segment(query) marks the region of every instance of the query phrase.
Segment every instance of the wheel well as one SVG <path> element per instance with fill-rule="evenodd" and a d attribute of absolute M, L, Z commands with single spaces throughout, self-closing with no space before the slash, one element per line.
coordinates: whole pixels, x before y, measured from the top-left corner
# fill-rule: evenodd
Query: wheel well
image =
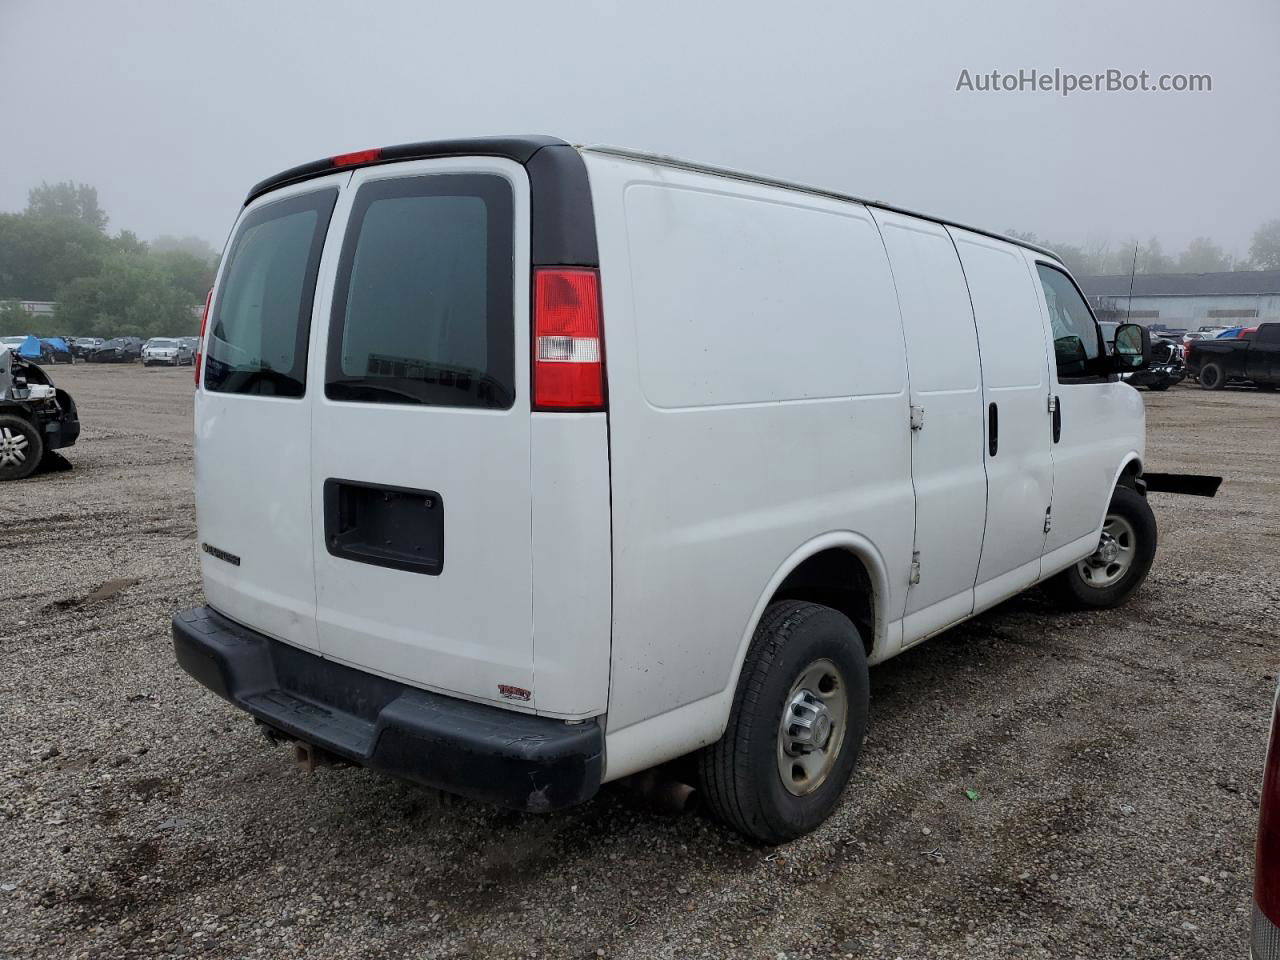
<path fill-rule="evenodd" d="M 1141 483 L 1142 463 L 1136 458 L 1126 463 L 1116 484 L 1129 487 L 1145 496 L 1145 485 Z"/>
<path fill-rule="evenodd" d="M 846 549 L 832 548 L 820 552 L 806 559 L 784 579 L 770 599 L 770 603 L 788 599 L 803 600 L 828 606 L 846 615 L 859 628 L 867 655 L 871 654 L 875 638 L 874 590 L 869 572 L 860 558 Z"/>

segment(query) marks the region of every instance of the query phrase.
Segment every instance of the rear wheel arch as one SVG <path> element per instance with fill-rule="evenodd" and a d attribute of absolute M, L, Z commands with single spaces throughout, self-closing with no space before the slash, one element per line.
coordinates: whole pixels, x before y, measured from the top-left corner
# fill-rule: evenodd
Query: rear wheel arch
<path fill-rule="evenodd" d="M 862 634 L 868 660 L 884 645 L 887 634 L 886 603 L 888 592 L 887 570 L 881 554 L 869 539 L 850 531 L 836 531 L 819 536 L 801 545 L 778 567 L 761 593 L 741 638 L 727 689 L 731 692 L 736 689 L 750 644 L 760 621 L 770 604 L 784 599 L 805 600 L 831 607 L 848 616 Z M 855 583 L 845 585 L 841 575 L 849 575 Z"/>

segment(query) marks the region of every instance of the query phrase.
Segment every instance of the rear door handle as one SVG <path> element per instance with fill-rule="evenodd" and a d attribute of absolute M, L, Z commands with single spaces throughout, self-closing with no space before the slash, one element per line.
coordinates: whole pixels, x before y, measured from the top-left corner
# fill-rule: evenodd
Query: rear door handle
<path fill-rule="evenodd" d="M 988 409 L 988 449 L 990 457 L 995 457 L 998 452 L 998 408 L 996 403 L 990 402 Z"/>
<path fill-rule="evenodd" d="M 1055 400 L 1052 417 L 1052 438 L 1054 443 L 1060 442 L 1062 427 L 1062 402 L 1061 397 L 1054 397 Z"/>

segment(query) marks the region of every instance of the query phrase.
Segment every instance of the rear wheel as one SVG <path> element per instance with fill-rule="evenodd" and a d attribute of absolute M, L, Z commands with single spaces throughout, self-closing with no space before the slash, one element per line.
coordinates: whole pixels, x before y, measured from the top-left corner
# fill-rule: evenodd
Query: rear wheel
<path fill-rule="evenodd" d="M 1277 388 L 1277 384 L 1273 383 L 1257 383 L 1256 385 L 1258 390 L 1265 392 L 1274 392 Z"/>
<path fill-rule="evenodd" d="M 42 437 L 34 425 L 25 419 L 10 415 L 0 416 L 0 481 L 23 479 L 34 471 L 44 455 L 44 445 Z"/>
<path fill-rule="evenodd" d="M 703 750 L 698 759 L 699 781 L 709 808 L 723 821 L 751 839 L 774 845 L 811 832 L 831 814 L 848 782 L 866 730 L 869 682 L 862 637 L 847 617 L 831 608 L 802 601 L 782 601 L 768 607 L 755 633 L 740 677 L 728 725 L 721 740 Z"/>
<path fill-rule="evenodd" d="M 1215 362 L 1205 363 L 1200 372 L 1199 381 L 1202 389 L 1211 390 L 1221 390 L 1225 384 L 1226 378 L 1221 365 Z"/>
<path fill-rule="evenodd" d="M 1111 608 L 1123 604 L 1145 579 L 1153 562 L 1157 544 L 1157 525 L 1146 498 L 1130 487 L 1120 486 L 1115 489 L 1095 552 L 1050 580 L 1046 586 L 1064 606 L 1075 608 Z"/>

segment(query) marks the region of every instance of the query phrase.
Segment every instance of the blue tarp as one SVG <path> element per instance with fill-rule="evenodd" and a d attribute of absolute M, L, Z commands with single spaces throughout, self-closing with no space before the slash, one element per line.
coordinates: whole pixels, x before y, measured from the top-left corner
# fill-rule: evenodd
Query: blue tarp
<path fill-rule="evenodd" d="M 40 360 L 42 354 L 40 342 L 35 336 L 29 335 L 17 351 L 20 356 L 26 359 Z"/>
<path fill-rule="evenodd" d="M 1245 327 L 1233 327 L 1218 334 L 1214 339 L 1236 339 L 1244 328 Z"/>
<path fill-rule="evenodd" d="M 70 349 L 65 340 L 59 337 L 54 337 L 52 338 L 43 338 L 43 342 L 44 342 L 50 345 L 56 350 L 60 352 L 69 352 Z"/>

